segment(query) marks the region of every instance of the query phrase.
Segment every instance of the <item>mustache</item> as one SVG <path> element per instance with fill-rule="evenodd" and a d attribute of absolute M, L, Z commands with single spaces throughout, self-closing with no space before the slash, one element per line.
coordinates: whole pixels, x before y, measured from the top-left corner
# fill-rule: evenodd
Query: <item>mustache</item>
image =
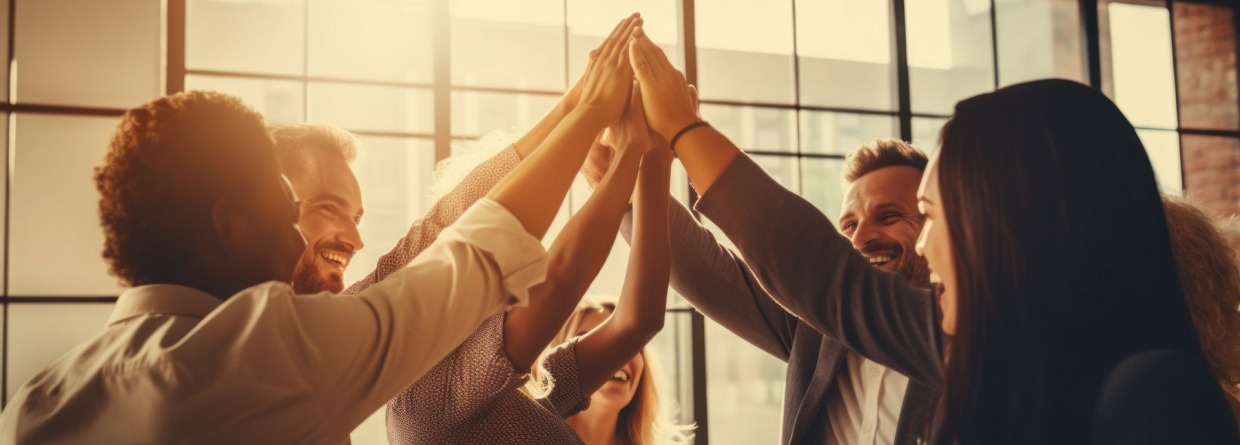
<path fill-rule="evenodd" d="M 340 252 L 345 252 L 351 255 L 355 253 L 357 250 L 350 245 L 330 240 L 325 240 L 319 242 L 314 245 L 313 251 L 316 252 L 324 250 L 332 250 Z"/>
<path fill-rule="evenodd" d="M 867 255 L 879 252 L 892 252 L 898 255 L 902 255 L 904 249 L 899 243 L 892 241 L 887 241 L 876 240 L 865 243 L 859 250 L 860 253 Z"/>

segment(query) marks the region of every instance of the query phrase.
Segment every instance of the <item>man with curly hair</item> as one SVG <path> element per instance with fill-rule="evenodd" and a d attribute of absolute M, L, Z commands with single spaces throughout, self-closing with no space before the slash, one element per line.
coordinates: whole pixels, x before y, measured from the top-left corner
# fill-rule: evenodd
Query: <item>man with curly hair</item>
<path fill-rule="evenodd" d="M 281 178 L 275 147 L 261 116 L 236 98 L 218 93 L 186 92 L 158 99 L 124 114 L 95 177 L 105 241 L 103 254 L 113 275 L 129 288 L 121 294 L 104 331 L 51 363 L 18 389 L 0 419 L 0 443 L 343 443 L 358 424 L 454 349 L 486 319 L 513 303 L 524 304 L 529 287 L 542 281 L 547 255 L 540 242 L 559 205 L 544 197 L 556 190 L 537 183 L 541 195 L 529 189 L 534 180 L 511 181 L 474 205 L 412 263 L 349 299 L 326 294 L 296 295 L 289 283 L 305 242 L 297 227 L 300 209 L 286 181 Z M 555 176 L 553 166 L 567 179 L 577 169 L 553 158 L 531 176 Z"/>

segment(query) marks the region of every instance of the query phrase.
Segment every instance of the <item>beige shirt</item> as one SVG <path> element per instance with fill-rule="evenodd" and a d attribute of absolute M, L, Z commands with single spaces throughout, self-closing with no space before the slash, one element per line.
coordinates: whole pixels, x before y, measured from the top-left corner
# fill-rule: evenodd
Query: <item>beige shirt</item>
<path fill-rule="evenodd" d="M 900 414 L 908 383 L 907 377 L 862 357 L 854 352 L 846 352 L 846 372 L 838 373 L 836 379 L 840 396 L 829 400 L 826 407 L 831 433 L 826 440 L 829 445 L 869 445 L 894 443 Z"/>
<path fill-rule="evenodd" d="M 539 240 L 526 233 L 519 221 L 496 202 L 484 199 L 478 202 L 407 267 L 350 298 L 326 294 L 296 296 L 286 283 L 270 282 L 245 289 L 224 302 L 195 289 L 172 285 L 148 285 L 123 292 L 105 329 L 93 339 L 66 353 L 21 387 L 0 419 L 0 445 L 18 443 L 67 444 L 264 443 L 344 443 L 353 428 L 416 380 L 475 331 L 484 319 L 502 311 L 515 297 L 523 305 L 530 287 L 544 280 L 546 253 Z"/>

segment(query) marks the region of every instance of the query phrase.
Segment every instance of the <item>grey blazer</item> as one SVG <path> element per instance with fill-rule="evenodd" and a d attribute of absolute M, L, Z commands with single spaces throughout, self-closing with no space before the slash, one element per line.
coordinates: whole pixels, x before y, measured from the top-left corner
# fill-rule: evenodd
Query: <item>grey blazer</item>
<path fill-rule="evenodd" d="M 896 444 L 915 444 L 922 436 L 940 387 L 941 340 L 935 304 L 929 292 L 911 285 L 897 275 L 872 268 L 821 212 L 797 195 L 780 186 L 746 156 L 739 155 L 696 206 L 725 232 L 740 250 L 744 259 L 717 241 L 711 232 L 696 221 L 685 207 L 674 200 L 669 213 L 672 287 L 705 315 L 757 347 L 788 363 L 781 432 L 781 444 L 823 443 L 827 424 L 826 401 L 837 394 L 835 379 L 845 361 L 845 352 L 851 349 L 910 378 L 896 434 Z M 626 217 L 621 229 L 627 240 L 631 235 L 631 215 Z"/>

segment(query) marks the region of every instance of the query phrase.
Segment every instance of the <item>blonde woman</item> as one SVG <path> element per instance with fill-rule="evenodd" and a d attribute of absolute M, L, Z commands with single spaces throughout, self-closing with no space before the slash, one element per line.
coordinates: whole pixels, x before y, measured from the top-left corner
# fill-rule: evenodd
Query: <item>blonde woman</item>
<path fill-rule="evenodd" d="M 672 418 L 672 408 L 660 399 L 659 385 L 662 381 L 648 347 L 635 355 L 605 383 L 591 395 L 589 408 L 565 420 L 587 445 L 608 445 L 612 444 L 645 445 L 684 444 L 692 443 L 691 426 L 678 425 Z M 581 302 L 550 344 L 557 345 L 592 331 L 609 318 L 616 308 L 613 302 Z M 539 377 L 539 369 L 535 368 L 534 375 Z"/>

